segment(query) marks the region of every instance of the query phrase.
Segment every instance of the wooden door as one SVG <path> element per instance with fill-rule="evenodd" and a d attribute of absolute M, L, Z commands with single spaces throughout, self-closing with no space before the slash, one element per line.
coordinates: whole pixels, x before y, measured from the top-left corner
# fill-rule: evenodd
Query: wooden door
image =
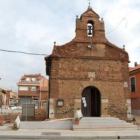
<path fill-rule="evenodd" d="M 100 93 L 98 89 L 93 87 L 89 87 L 85 89 L 84 90 L 82 94 L 82 99 L 81 103 L 83 116 L 88 117 L 100 116 L 100 108 L 101 106 L 100 103 L 101 105 L 100 100 Z"/>
<path fill-rule="evenodd" d="M 82 112 L 85 117 L 91 116 L 91 90 L 89 88 L 87 89 L 83 92 L 82 101 Z"/>
<path fill-rule="evenodd" d="M 95 88 L 92 88 L 91 91 L 91 116 L 100 116 L 100 113 L 101 109 L 100 111 L 101 106 L 101 102 L 99 90 Z"/>

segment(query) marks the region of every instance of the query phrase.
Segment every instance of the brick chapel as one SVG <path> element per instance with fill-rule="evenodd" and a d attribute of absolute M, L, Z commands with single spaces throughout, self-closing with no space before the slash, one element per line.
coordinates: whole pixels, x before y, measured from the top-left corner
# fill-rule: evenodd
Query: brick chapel
<path fill-rule="evenodd" d="M 129 60 L 128 53 L 124 50 L 109 42 L 106 38 L 105 33 L 104 22 L 102 18 L 100 19 L 99 15 L 93 11 L 90 5 L 87 10 L 82 14 L 80 18 L 76 17 L 76 35 L 74 39 L 70 42 L 61 46 L 54 45 L 53 51 L 51 55 L 45 57 L 46 65 L 46 72 L 49 77 L 49 111 L 48 111 L 50 119 L 57 118 L 65 118 L 74 117 L 75 113 L 78 109 L 81 109 L 83 116 L 94 117 L 113 116 L 118 117 L 122 119 L 127 119 L 131 110 L 130 105 L 129 78 L 129 71 L 128 66 Z"/>

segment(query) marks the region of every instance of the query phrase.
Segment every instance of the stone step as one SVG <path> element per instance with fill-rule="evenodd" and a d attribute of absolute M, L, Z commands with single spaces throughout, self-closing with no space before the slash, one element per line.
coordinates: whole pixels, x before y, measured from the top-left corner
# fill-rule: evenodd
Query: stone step
<path fill-rule="evenodd" d="M 111 123 L 105 124 L 98 123 L 100 124 L 96 123 L 98 124 L 81 124 L 80 122 L 79 126 L 135 126 L 133 124 L 125 123 L 118 123 L 120 124 L 116 123 L 113 123 L 109 124 Z"/>
<path fill-rule="evenodd" d="M 105 123 L 113 123 L 111 122 L 118 123 L 122 123 L 126 121 L 118 120 L 113 120 L 115 121 L 111 120 L 113 121 L 107 120 L 101 120 L 103 121 L 98 120 L 94 121 L 96 120 L 81 120 L 78 122 L 83 123 L 100 123 L 98 122 Z"/>
<path fill-rule="evenodd" d="M 119 120 L 119 118 L 111 117 L 83 117 L 82 120 Z"/>
<path fill-rule="evenodd" d="M 77 131 L 126 131 L 139 130 L 136 128 L 131 128 L 125 127 L 127 128 L 122 127 L 118 127 L 112 128 L 111 126 L 110 128 L 108 127 L 109 128 L 105 127 L 96 128 L 98 127 L 94 127 L 92 128 L 75 128 L 72 130 Z"/>
<path fill-rule="evenodd" d="M 116 119 L 101 119 L 97 118 L 99 119 L 96 118 L 94 119 L 81 119 L 80 122 L 100 122 L 98 121 L 103 122 L 122 122 L 122 120 Z"/>
<path fill-rule="evenodd" d="M 138 128 L 137 126 L 132 124 L 133 123 L 128 123 L 122 120 L 120 120 L 117 118 L 109 117 L 111 118 L 107 117 L 100 117 L 102 118 L 96 117 L 95 118 L 87 117 L 85 118 L 85 117 L 81 119 L 79 123 L 79 125 L 73 125 L 73 130 L 76 131 L 90 131 L 99 130 L 103 131 L 108 130 L 106 131 L 110 130 L 108 131 L 114 130 L 112 131 L 117 130 L 137 130 Z"/>
<path fill-rule="evenodd" d="M 124 123 L 125 122 L 126 124 L 126 121 L 118 120 L 116 121 L 115 119 L 114 121 L 106 120 L 103 121 L 102 119 L 102 121 L 98 120 L 95 121 L 91 120 L 83 120 L 85 121 L 81 120 L 78 122 L 83 123 L 100 123 L 98 122 L 103 123 Z"/>

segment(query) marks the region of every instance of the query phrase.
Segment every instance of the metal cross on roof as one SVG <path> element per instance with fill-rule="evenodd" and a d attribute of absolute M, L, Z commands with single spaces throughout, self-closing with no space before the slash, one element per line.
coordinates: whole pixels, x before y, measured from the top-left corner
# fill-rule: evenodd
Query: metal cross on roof
<path fill-rule="evenodd" d="M 90 5 L 90 1 L 92 0 L 88 0 L 89 2 L 89 7 Z"/>

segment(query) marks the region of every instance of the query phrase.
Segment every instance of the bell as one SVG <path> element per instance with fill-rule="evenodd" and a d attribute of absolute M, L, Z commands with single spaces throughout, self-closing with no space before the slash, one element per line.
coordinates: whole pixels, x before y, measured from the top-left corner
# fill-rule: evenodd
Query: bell
<path fill-rule="evenodd" d="M 88 33 L 89 36 L 93 34 L 92 33 L 90 29 Z"/>
<path fill-rule="evenodd" d="M 92 34 L 92 26 L 88 26 L 88 35 L 91 36 Z"/>

